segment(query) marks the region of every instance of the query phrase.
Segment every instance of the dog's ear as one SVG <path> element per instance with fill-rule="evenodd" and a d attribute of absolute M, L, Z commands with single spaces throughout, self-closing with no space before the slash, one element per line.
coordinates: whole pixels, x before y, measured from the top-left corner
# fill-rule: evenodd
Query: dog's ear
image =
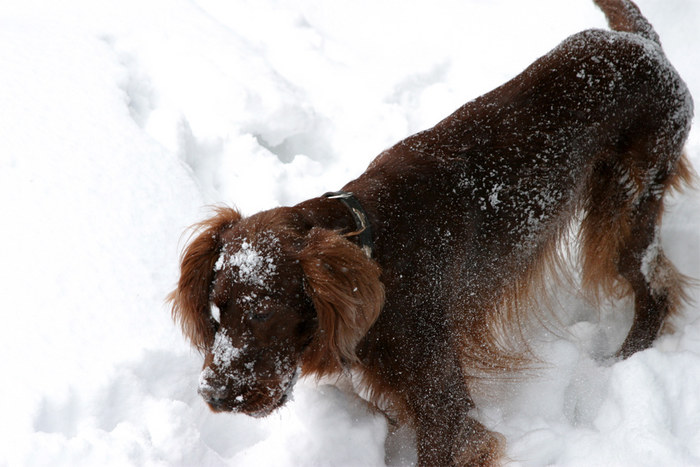
<path fill-rule="evenodd" d="M 313 228 L 307 236 L 305 245 L 300 255 L 300 261 L 305 277 L 306 292 L 311 298 L 317 315 L 318 330 L 304 358 L 303 373 L 314 373 L 320 376 L 340 370 L 343 365 L 357 361 L 355 347 L 378 317 L 384 302 L 384 288 L 380 280 L 381 271 L 377 263 L 367 257 L 361 249 L 337 232 L 325 229 Z"/>
<path fill-rule="evenodd" d="M 210 295 L 212 283 L 214 276 L 214 267 L 221 249 L 221 233 L 232 226 L 242 218 L 235 209 L 222 207 L 216 209 L 216 215 L 211 218 L 193 226 L 193 233 L 200 233 L 188 244 L 181 257 L 181 274 L 177 288 L 167 296 L 167 301 L 171 302 L 173 319 L 180 324 L 184 334 L 195 348 L 202 352 L 207 351 L 214 339 L 215 331 L 210 313 Z"/>

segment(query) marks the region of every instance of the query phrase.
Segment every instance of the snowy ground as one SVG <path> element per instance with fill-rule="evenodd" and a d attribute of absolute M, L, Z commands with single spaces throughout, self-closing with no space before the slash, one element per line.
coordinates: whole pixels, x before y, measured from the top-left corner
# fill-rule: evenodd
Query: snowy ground
<path fill-rule="evenodd" d="M 383 465 L 386 424 L 356 400 L 330 387 L 300 381 L 293 402 L 265 420 L 210 413 L 195 393 L 200 359 L 182 339 L 162 301 L 177 280 L 177 261 L 185 227 L 207 215 L 206 205 L 217 202 L 235 203 L 244 213 L 291 203 L 335 189 L 362 172 L 372 158 L 390 144 L 441 119 L 459 105 L 505 81 L 570 34 L 605 22 L 590 0 L 415 0 L 357 0 L 352 2 L 251 0 L 66 0 L 61 2 L 0 0 L 0 245 L 0 304 L 4 318 L 0 330 L 0 465 Z M 618 345 L 629 323 L 629 303 L 614 304 L 598 319 L 582 302 L 562 300 L 563 321 L 570 332 L 563 337 L 542 335 L 537 347 L 551 365 L 526 383 L 489 385 L 480 399 L 479 419 L 506 436 L 511 465 L 700 465 L 700 300 L 686 309 L 673 334 L 663 336 L 652 349 L 619 363 L 599 358 Z M 700 4 L 695 0 L 638 0 L 658 31 L 668 54 L 700 102 Z M 700 193 L 691 191 L 673 200 L 663 230 L 663 246 L 682 271 L 700 278 Z M 390 464 L 409 464 L 415 453 L 402 437 L 392 440 Z M 691 133 L 688 152 L 696 167 L 700 167 L 700 126 Z"/>

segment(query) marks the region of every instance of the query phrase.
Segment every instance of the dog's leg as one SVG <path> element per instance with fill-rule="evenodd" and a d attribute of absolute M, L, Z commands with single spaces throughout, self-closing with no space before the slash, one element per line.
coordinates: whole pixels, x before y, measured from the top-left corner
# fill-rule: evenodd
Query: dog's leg
<path fill-rule="evenodd" d="M 496 465 L 502 453 L 503 440 L 501 436 L 488 430 L 479 422 L 468 416 L 468 412 L 473 406 L 460 370 L 455 370 L 445 375 L 446 368 L 441 364 L 442 369 L 432 365 L 429 379 L 430 383 L 413 390 L 408 398 L 408 405 L 413 413 L 416 428 L 418 464 L 422 466 L 481 466 Z"/>
<path fill-rule="evenodd" d="M 632 326 L 618 354 L 625 358 L 638 351 L 649 347 L 657 336 L 666 318 L 678 308 L 682 295 L 682 278 L 672 263 L 666 258 L 660 245 L 659 230 L 659 222 L 663 208 L 660 194 L 653 189 L 643 196 L 638 207 L 632 214 L 630 228 L 621 245 L 617 265 L 620 275 L 626 279 L 632 287 L 635 297 L 635 313 Z"/>
<path fill-rule="evenodd" d="M 505 443 L 505 439 L 501 434 L 489 431 L 480 423 L 472 418 L 466 417 L 462 422 L 460 432 L 453 445 L 453 452 L 454 464 L 458 466 L 493 466 L 500 465 L 499 460 L 503 455 Z"/>
<path fill-rule="evenodd" d="M 599 165 L 594 172 L 582 227 L 583 253 L 583 283 L 586 288 L 614 295 L 620 292 L 634 293 L 635 313 L 632 328 L 617 355 L 624 358 L 650 346 L 660 331 L 667 317 L 678 309 L 683 299 L 684 278 L 664 254 L 660 244 L 659 234 L 664 194 L 671 186 L 679 184 L 684 176 L 684 162 L 676 149 L 660 152 L 658 142 L 664 140 L 648 138 L 649 144 L 640 144 L 613 155 Z M 652 150 L 650 140 L 657 144 Z M 669 157 L 665 154 L 679 154 Z"/>

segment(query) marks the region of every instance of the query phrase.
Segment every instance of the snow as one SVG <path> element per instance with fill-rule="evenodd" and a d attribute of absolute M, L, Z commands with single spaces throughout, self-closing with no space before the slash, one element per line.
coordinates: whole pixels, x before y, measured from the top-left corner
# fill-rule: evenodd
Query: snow
<path fill-rule="evenodd" d="M 657 260 L 659 254 L 660 240 L 659 228 L 657 226 L 652 243 L 647 248 L 642 258 L 641 267 L 641 271 L 647 283 L 651 285 L 654 278 L 654 273 L 656 272 Z"/>
<path fill-rule="evenodd" d="M 389 458 L 383 456 L 388 423 L 355 397 L 315 381 L 299 380 L 290 403 L 265 419 L 211 413 L 197 394 L 202 359 L 184 341 L 163 300 L 177 281 L 177 263 L 186 227 L 208 215 L 205 205 L 226 201 L 247 214 L 336 190 L 363 170 L 381 150 L 413 132 L 429 127 L 463 103 L 504 82 L 569 35 L 589 27 L 606 27 L 602 15 L 589 1 L 447 0 L 360 0 L 353 2 L 246 0 L 3 1 L 0 16 L 0 206 L 2 212 L 0 294 L 4 318 L 0 331 L 0 372 L 4 379 L 0 401 L 0 465 L 205 465 L 409 465 L 415 459 L 408 434 L 400 432 L 388 438 Z M 700 465 L 700 292 L 692 290 L 694 300 L 674 322 L 674 331 L 659 338 L 653 348 L 620 362 L 609 359 L 629 327 L 631 302 L 608 303 L 599 315 L 575 296 L 560 297 L 562 335 L 542 331 L 532 343 L 547 364 L 539 373 L 521 381 L 490 381 L 478 392 L 476 417 L 507 437 L 509 465 Z M 659 33 L 667 55 L 699 100 L 700 5 L 694 0 L 639 0 L 640 7 Z M 660 236 L 662 249 L 683 273 L 700 278 L 700 193 L 691 191 L 671 199 Z M 700 128 L 691 130 L 687 155 L 700 168 Z M 266 268 L 251 255 L 243 264 Z M 487 202 L 498 203 L 498 189 Z"/>
<path fill-rule="evenodd" d="M 214 362 L 218 367 L 229 367 L 233 362 L 233 361 L 239 357 L 244 349 L 236 347 L 233 345 L 231 337 L 227 335 L 226 330 L 222 328 L 216 333 L 213 346 Z"/>
<path fill-rule="evenodd" d="M 210 307 L 210 311 L 212 318 L 218 323 L 222 322 L 221 321 L 221 312 L 219 308 L 214 304 L 212 303 Z"/>
<path fill-rule="evenodd" d="M 272 257 L 260 253 L 251 243 L 244 241 L 239 249 L 234 254 L 229 255 L 226 247 L 215 264 L 215 270 L 218 271 L 224 268 L 226 264 L 235 267 L 238 272 L 237 279 L 240 283 L 265 287 L 266 281 L 272 276 L 276 275 L 276 266 Z M 269 234 L 265 236 L 267 245 L 275 246 L 279 240 Z"/>

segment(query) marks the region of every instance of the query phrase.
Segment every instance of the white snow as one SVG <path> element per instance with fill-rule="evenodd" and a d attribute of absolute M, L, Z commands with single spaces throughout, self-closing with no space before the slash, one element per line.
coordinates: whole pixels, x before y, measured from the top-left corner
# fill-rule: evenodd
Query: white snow
<path fill-rule="evenodd" d="M 214 304 L 212 303 L 210 306 L 210 311 L 212 318 L 218 323 L 222 322 L 221 321 L 221 312 L 219 308 Z"/>
<path fill-rule="evenodd" d="M 244 241 L 241 246 L 241 248 L 229 257 L 228 262 L 231 266 L 235 266 L 238 271 L 238 279 L 244 284 L 256 285 L 264 287 L 268 279 L 276 274 L 276 266 L 272 257 L 263 255 L 249 243 Z M 274 244 L 274 241 L 269 243 Z"/>
<path fill-rule="evenodd" d="M 4 315 L 0 329 L 0 374 L 4 379 L 0 401 L 0 466 L 222 465 L 384 465 L 385 419 L 368 411 L 362 402 L 331 387 L 300 380 L 290 403 L 266 419 L 211 413 L 197 394 L 202 358 L 188 348 L 163 301 L 178 279 L 177 263 L 185 228 L 209 214 L 204 206 L 218 202 L 234 204 L 246 214 L 336 190 L 361 172 L 380 151 L 411 133 L 431 126 L 466 101 L 501 84 L 573 32 L 606 24 L 590 0 L 525 2 L 518 0 L 359 0 L 351 2 L 249 0 L 28 0 L 3 2 L 0 12 L 0 239 L 0 301 Z M 696 301 L 674 320 L 675 331 L 658 339 L 653 348 L 622 362 L 606 359 L 619 345 L 630 322 L 631 302 L 612 303 L 599 315 L 576 297 L 561 298 L 562 337 L 542 333 L 533 344 L 549 365 L 537 375 L 522 382 L 490 382 L 477 398 L 479 420 L 507 436 L 509 465 L 700 465 L 700 292 L 690 293 Z M 700 41 L 700 4 L 695 0 L 639 0 L 640 7 L 657 29 L 666 52 L 699 100 L 700 72 L 696 59 Z M 680 194 L 670 202 L 661 235 L 663 250 L 683 273 L 700 278 L 700 192 Z M 389 439 L 389 464 L 410 465 L 415 456 L 405 432 Z M 691 131 L 687 155 L 700 168 L 700 127 Z M 498 202 L 498 191 L 485 202 Z"/>
<path fill-rule="evenodd" d="M 277 268 L 274 258 L 275 250 L 279 245 L 279 241 L 272 232 L 267 231 L 262 233 L 261 240 L 267 249 L 273 251 L 266 253 L 259 251 L 253 244 L 246 240 L 241 243 L 240 247 L 231 254 L 231 245 L 225 245 L 214 266 L 214 271 L 222 271 L 227 275 L 235 274 L 236 279 L 239 283 L 268 288 L 267 282 L 273 276 L 277 274 Z M 232 267 L 227 268 L 227 265 Z"/>
<path fill-rule="evenodd" d="M 227 334 L 226 329 L 222 328 L 216 333 L 213 347 L 214 363 L 221 368 L 229 367 L 235 360 L 239 358 L 244 349 L 234 346 L 231 337 Z"/>
<path fill-rule="evenodd" d="M 499 183 L 495 185 L 494 185 L 489 195 L 489 199 L 491 206 L 498 210 L 498 206 L 501 202 L 498 197 L 500 192 L 503 188 L 504 187 L 503 183 Z"/>
<path fill-rule="evenodd" d="M 660 235 L 658 227 L 655 231 L 654 237 L 652 243 L 647 248 L 644 255 L 643 255 L 640 269 L 647 283 L 651 285 L 654 279 L 654 273 L 655 275 L 658 261 L 657 260 L 659 254 L 660 242 Z"/>

